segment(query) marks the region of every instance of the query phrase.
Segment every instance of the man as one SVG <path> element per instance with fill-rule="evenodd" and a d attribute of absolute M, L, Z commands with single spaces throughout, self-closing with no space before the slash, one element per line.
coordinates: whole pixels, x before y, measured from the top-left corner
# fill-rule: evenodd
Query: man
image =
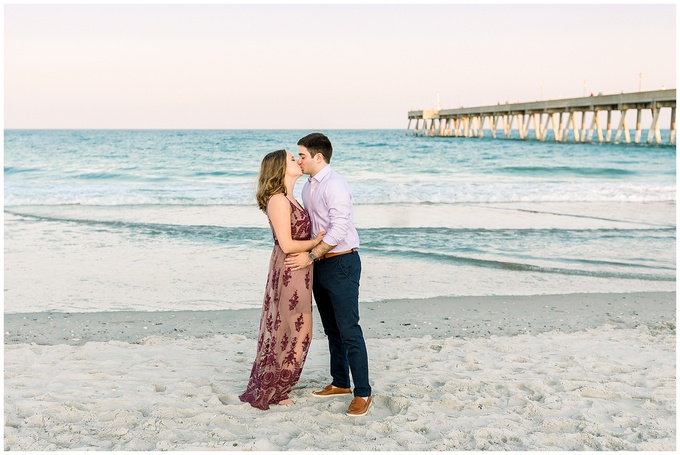
<path fill-rule="evenodd" d="M 295 270 L 307 267 L 314 262 L 313 293 L 329 345 L 332 382 L 324 390 L 313 392 L 316 397 L 330 397 L 351 393 L 350 382 L 350 371 L 354 384 L 354 398 L 346 413 L 351 416 L 360 416 L 366 414 L 372 401 L 368 370 L 368 357 L 362 330 L 359 324 L 359 313 L 358 304 L 361 263 L 358 251 L 359 239 L 353 220 L 352 193 L 345 180 L 330 167 L 332 147 L 329 139 L 321 133 L 311 133 L 298 141 L 299 164 L 303 172 L 310 176 L 302 191 L 303 203 L 312 221 L 312 237 L 321 232 L 326 232 L 323 241 L 308 254 L 302 253 L 288 255 L 285 264 Z"/>

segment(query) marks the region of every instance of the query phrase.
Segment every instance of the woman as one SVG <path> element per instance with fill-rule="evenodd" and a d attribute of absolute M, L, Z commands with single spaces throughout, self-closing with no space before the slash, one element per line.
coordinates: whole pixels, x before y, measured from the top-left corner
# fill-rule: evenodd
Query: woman
<path fill-rule="evenodd" d="M 321 242 L 324 233 L 319 234 L 314 240 L 310 240 L 311 224 L 308 215 L 293 196 L 294 183 L 303 173 L 291 152 L 280 150 L 265 155 L 261 164 L 256 197 L 259 208 L 267 214 L 274 238 L 274 248 L 271 256 L 260 325 L 256 356 L 247 389 L 239 398 L 255 407 L 266 410 L 272 404 L 293 404 L 287 395 L 299 379 L 312 337 L 312 266 L 295 272 L 284 266 L 286 254 L 308 251 Z"/>

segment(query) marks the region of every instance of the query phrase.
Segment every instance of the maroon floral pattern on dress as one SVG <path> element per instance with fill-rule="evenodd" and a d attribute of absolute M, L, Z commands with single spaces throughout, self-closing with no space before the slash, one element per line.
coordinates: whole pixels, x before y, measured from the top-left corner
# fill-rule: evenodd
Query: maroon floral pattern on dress
<path fill-rule="evenodd" d="M 304 318 L 302 314 L 298 317 L 298 318 L 295 323 L 296 331 L 299 332 L 300 332 L 301 328 L 304 323 Z"/>
<path fill-rule="evenodd" d="M 246 390 L 239 398 L 255 407 L 266 410 L 271 405 L 286 399 L 292 388 L 299 380 L 312 338 L 312 266 L 295 272 L 285 267 L 284 262 L 286 255 L 280 247 L 272 228 L 274 239 L 274 247 L 271 257 L 260 322 L 256 355 Z M 293 240 L 309 240 L 311 232 L 311 223 L 308 214 L 291 202 L 291 232 Z"/>
<path fill-rule="evenodd" d="M 292 311 L 294 310 L 297 305 L 299 301 L 299 299 L 297 291 L 296 290 L 291 298 L 290 297 L 289 304 L 289 310 Z"/>

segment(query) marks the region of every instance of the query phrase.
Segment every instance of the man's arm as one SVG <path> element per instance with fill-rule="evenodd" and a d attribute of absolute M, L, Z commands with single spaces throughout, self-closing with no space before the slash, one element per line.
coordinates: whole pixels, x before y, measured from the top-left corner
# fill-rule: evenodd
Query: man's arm
<path fill-rule="evenodd" d="M 349 230 L 351 224 L 352 204 L 352 196 L 351 191 L 345 181 L 337 179 L 329 183 L 326 199 L 328 210 L 329 225 L 324 240 L 329 244 L 338 245 L 345 239 Z"/>
<path fill-rule="evenodd" d="M 311 265 L 313 261 L 309 258 L 310 254 L 314 255 L 316 259 L 320 258 L 336 246 L 334 245 L 330 245 L 322 241 L 309 252 L 288 254 L 284 262 L 285 266 L 291 268 L 293 271 L 305 268 Z"/>
<path fill-rule="evenodd" d="M 317 259 L 322 257 L 336 246 L 334 245 L 330 245 L 322 241 L 318 245 L 311 250 L 311 253 L 314 254 Z"/>

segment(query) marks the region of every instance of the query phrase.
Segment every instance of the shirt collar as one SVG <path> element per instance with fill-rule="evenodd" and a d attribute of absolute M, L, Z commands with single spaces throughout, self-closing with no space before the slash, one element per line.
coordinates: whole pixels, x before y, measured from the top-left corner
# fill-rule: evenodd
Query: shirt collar
<path fill-rule="evenodd" d="M 328 164 L 313 177 L 309 178 L 310 183 L 312 180 L 316 180 L 317 182 L 321 182 L 326 176 L 330 174 L 331 170 L 331 168 L 330 164 Z"/>

